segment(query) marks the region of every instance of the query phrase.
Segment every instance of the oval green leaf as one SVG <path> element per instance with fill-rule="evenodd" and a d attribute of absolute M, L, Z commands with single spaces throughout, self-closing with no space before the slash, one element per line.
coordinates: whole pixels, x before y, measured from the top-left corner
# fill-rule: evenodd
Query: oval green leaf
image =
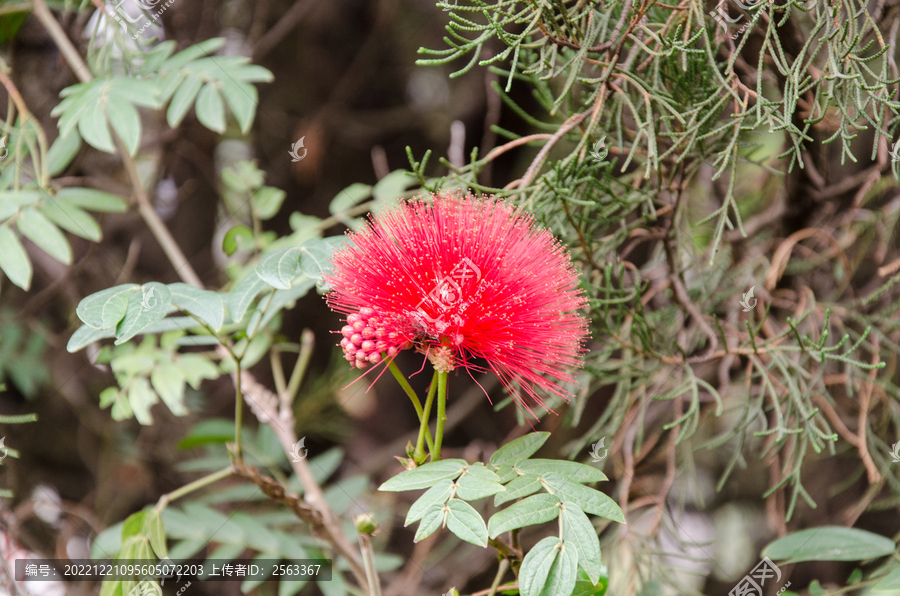
<path fill-rule="evenodd" d="M 550 432 L 535 432 L 516 439 L 498 449 L 490 458 L 490 463 L 495 466 L 513 466 L 524 460 L 528 459 L 532 455 L 537 452 L 550 436 Z"/>
<path fill-rule="evenodd" d="M 65 264 L 72 264 L 72 250 L 69 243 L 59 228 L 37 210 L 33 208 L 22 210 L 17 221 L 17 226 L 21 234 L 30 240 L 50 256 Z"/>
<path fill-rule="evenodd" d="M 443 479 L 455 479 L 468 465 L 466 461 L 461 459 L 447 459 L 435 462 L 427 463 L 414 469 L 403 472 L 385 482 L 380 486 L 378 490 L 392 492 L 430 488 Z"/>
<path fill-rule="evenodd" d="M 488 522 L 488 530 L 491 538 L 495 538 L 504 532 L 526 526 L 548 522 L 556 518 L 560 511 L 560 499 L 550 494 L 539 494 L 524 499 L 493 515 Z"/>
<path fill-rule="evenodd" d="M 860 529 L 835 526 L 823 526 L 798 531 L 776 540 L 763 549 L 762 556 L 775 560 L 791 562 L 814 561 L 853 561 L 873 559 L 889 555 L 897 549 L 893 541 L 883 536 Z"/>
<path fill-rule="evenodd" d="M 15 233 L 6 226 L 0 226 L 0 267 L 12 283 L 26 291 L 29 291 L 32 275 L 32 267 L 24 248 Z"/>
<path fill-rule="evenodd" d="M 479 546 L 486 547 L 488 540 L 488 533 L 483 519 L 479 513 L 467 503 L 459 499 L 451 499 L 448 504 L 447 521 L 447 528 L 458 537 L 463 540 Z"/>

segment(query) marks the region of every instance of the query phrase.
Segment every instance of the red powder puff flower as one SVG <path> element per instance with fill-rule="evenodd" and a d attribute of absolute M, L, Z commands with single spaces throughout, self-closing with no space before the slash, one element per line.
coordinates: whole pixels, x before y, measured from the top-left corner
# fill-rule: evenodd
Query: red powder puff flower
<path fill-rule="evenodd" d="M 334 270 L 325 280 L 334 287 L 327 300 L 334 310 L 348 314 L 341 343 L 346 358 L 360 369 L 394 357 L 399 350 L 413 347 L 426 354 L 439 372 L 462 366 L 470 370 L 472 358 L 483 358 L 517 402 L 531 412 L 521 393 L 545 407 L 536 387 L 567 400 L 571 395 L 557 383 L 574 383 L 572 370 L 581 366 L 580 354 L 586 333 L 586 319 L 578 312 L 586 301 L 566 250 L 548 231 L 536 227 L 533 217 L 494 197 L 442 193 L 433 196 L 433 203 L 415 199 L 374 218 L 362 231 L 349 234 L 350 243 L 333 255 Z"/>

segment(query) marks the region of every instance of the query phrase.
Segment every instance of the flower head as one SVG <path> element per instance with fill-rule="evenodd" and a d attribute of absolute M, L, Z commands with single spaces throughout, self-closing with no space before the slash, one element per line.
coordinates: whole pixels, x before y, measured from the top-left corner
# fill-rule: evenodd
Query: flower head
<path fill-rule="evenodd" d="M 535 227 L 534 218 L 500 199 L 450 193 L 434 194 L 432 203 L 414 199 L 376 217 L 362 230 L 349 235 L 351 242 L 333 255 L 334 270 L 325 279 L 334 288 L 328 297 L 329 306 L 348 315 L 341 342 L 346 358 L 361 369 L 395 356 L 398 351 L 412 347 L 427 355 L 437 370 L 449 371 L 457 367 L 474 368 L 473 358 L 483 358 L 522 407 L 532 412 L 522 393 L 544 407 L 543 399 L 536 389 L 567 399 L 571 395 L 558 383 L 574 381 L 572 371 L 581 365 L 580 354 L 586 333 L 586 320 L 578 311 L 586 303 L 566 249 L 546 230 Z"/>

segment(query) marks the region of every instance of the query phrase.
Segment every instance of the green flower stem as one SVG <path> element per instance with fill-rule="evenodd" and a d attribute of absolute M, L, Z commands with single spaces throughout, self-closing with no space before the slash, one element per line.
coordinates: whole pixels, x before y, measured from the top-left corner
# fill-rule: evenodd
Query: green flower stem
<path fill-rule="evenodd" d="M 415 409 L 420 422 L 424 419 L 426 420 L 423 424 L 425 429 L 424 433 L 425 438 L 431 451 L 433 445 L 429 430 L 427 429 L 427 414 L 425 414 L 419 398 L 393 360 L 391 360 L 388 367 L 390 371 L 409 397 Z M 421 445 L 423 433 L 421 429 L 418 442 Z M 427 402 L 426 406 L 430 412 L 430 402 Z M 434 385 L 434 379 L 431 384 Z M 423 419 L 423 413 L 426 417 Z"/>
<path fill-rule="evenodd" d="M 434 447 L 432 450 L 432 461 L 438 461 L 440 458 L 440 453 L 443 436 L 444 426 L 446 419 L 446 401 L 447 395 L 448 371 L 436 371 L 437 381 L 437 390 L 438 396 L 436 429 L 434 441 Z"/>
<path fill-rule="evenodd" d="M 308 329 L 304 329 L 301 336 L 300 345 L 300 349 L 297 360 L 287 387 L 288 392 L 292 399 L 295 397 L 303 380 L 311 358 L 315 340 L 315 337 L 312 331 Z"/>
<path fill-rule="evenodd" d="M 502 579 L 509 567 L 509 560 L 503 557 L 500 562 L 499 567 L 492 584 L 489 592 L 487 596 L 495 596 L 496 593 Z"/>
<path fill-rule="evenodd" d="M 379 576 L 375 568 L 374 553 L 371 541 L 371 537 L 367 534 L 359 533 L 358 536 L 363 562 L 369 587 L 369 596 L 382 596 L 382 593 Z"/>
<path fill-rule="evenodd" d="M 162 495 L 154 509 L 160 513 L 169 503 L 190 493 L 232 475 L 233 469 L 229 466 L 192 482 L 170 493 Z"/>
<path fill-rule="evenodd" d="M 420 416 L 420 428 L 416 447 L 413 458 L 419 463 L 423 463 L 425 459 L 424 441 L 427 440 L 429 452 L 434 453 L 434 445 L 431 439 L 429 427 L 429 423 L 430 413 L 436 390 L 437 384 L 437 372 L 435 372 L 430 385 L 426 400 L 426 403 L 423 412 Z"/>

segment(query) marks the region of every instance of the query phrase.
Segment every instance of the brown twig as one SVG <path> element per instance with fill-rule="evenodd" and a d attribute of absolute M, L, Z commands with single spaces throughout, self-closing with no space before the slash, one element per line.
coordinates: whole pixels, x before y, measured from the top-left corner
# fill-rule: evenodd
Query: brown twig
<path fill-rule="evenodd" d="M 311 526 L 313 533 L 323 537 L 327 536 L 321 514 L 298 496 L 287 492 L 284 486 L 275 479 L 261 474 L 257 468 L 246 464 L 242 461 L 236 461 L 232 463 L 235 475 L 243 477 L 259 487 L 262 492 L 271 500 L 284 505 L 299 518 Z"/>
<path fill-rule="evenodd" d="M 324 536 L 350 564 L 351 570 L 360 586 L 367 590 L 366 572 L 360 561 L 356 550 L 343 533 L 336 515 L 326 502 L 323 491 L 314 477 L 305 458 L 297 462 L 291 457 L 291 465 L 304 489 L 306 501 L 320 514 Z M 263 423 L 267 424 L 274 432 L 286 453 L 291 453 L 297 438 L 294 429 L 295 423 L 292 412 L 279 413 L 279 400 L 277 396 L 248 373 L 243 372 L 241 382 L 245 400 L 253 414 Z M 225 348 L 219 347 L 220 354 L 228 355 Z M 232 377 L 237 385 L 236 373 L 232 372 Z"/>
<path fill-rule="evenodd" d="M 517 186 L 521 189 L 527 187 L 553 147 L 563 136 L 576 127 L 585 119 L 590 112 L 586 110 L 584 112 L 575 114 L 569 117 L 551 137 L 531 163 Z"/>
<path fill-rule="evenodd" d="M 872 368 L 869 372 L 869 381 L 864 381 L 860 396 L 857 435 L 858 439 L 857 448 L 860 456 L 867 471 L 868 480 L 870 484 L 878 484 L 882 478 L 867 448 L 868 413 L 875 380 L 878 369 Z M 873 344 L 872 349 L 871 364 L 877 364 L 879 360 L 879 343 L 877 334 L 872 335 Z"/>

